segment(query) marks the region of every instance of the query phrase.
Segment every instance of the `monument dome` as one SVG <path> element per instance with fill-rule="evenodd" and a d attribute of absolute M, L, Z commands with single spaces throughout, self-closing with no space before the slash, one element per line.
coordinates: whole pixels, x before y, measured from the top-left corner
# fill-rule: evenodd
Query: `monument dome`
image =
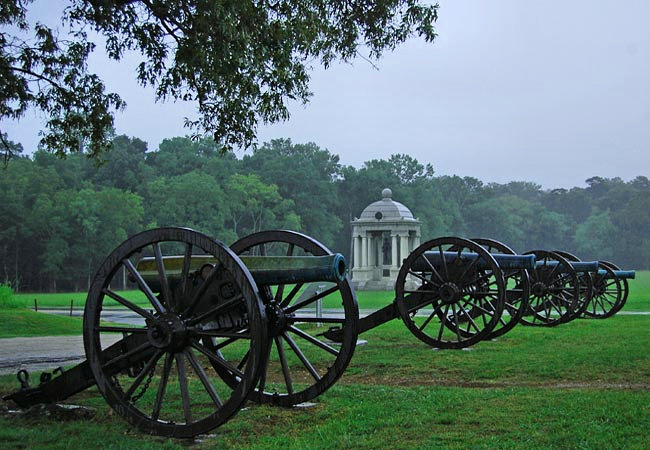
<path fill-rule="evenodd" d="M 401 203 L 392 200 L 392 190 L 386 187 L 382 192 L 382 199 L 372 203 L 365 208 L 360 215 L 359 220 L 407 220 L 414 221 L 416 220 L 409 208 Z"/>

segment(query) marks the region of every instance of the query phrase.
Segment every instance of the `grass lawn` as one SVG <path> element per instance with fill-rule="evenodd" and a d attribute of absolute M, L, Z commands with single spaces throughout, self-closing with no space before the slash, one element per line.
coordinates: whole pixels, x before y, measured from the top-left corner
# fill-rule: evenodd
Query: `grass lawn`
<path fill-rule="evenodd" d="M 39 313 L 25 309 L 7 309 L 5 310 L 0 310 L 0 338 L 39 336 L 68 335 L 76 335 L 82 333 L 82 320 L 78 318 Z"/>
<path fill-rule="evenodd" d="M 368 344 L 358 347 L 350 365 L 336 385 L 318 398 L 316 407 L 304 410 L 284 409 L 251 404 L 218 430 L 195 441 L 165 439 L 143 435 L 131 427 L 110 409 L 96 390 L 92 388 L 70 399 L 70 403 L 94 406 L 99 412 L 94 419 L 59 422 L 47 417 L 7 417 L 0 414 L 0 446 L 11 448 L 83 448 L 90 447 L 131 448 L 184 448 L 190 445 L 200 448 L 414 448 L 622 448 L 649 448 L 650 396 L 650 316 L 619 315 L 606 320 L 578 320 L 550 329 L 519 327 L 495 341 L 481 342 L 468 351 L 439 351 L 431 349 L 413 337 L 399 320 L 389 322 L 363 335 Z M 20 330 L 21 335 L 80 333 L 82 320 L 13 309 L 0 311 L 1 336 L 7 337 Z M 632 292 L 625 310 L 650 310 L 650 272 L 642 272 L 631 283 Z M 381 307 L 392 299 L 392 292 L 359 292 L 359 303 L 362 308 Z M 13 376 L 1 376 L 0 396 L 13 391 L 17 384 Z M 168 407 L 181 409 L 179 400 L 171 400 Z M 199 380 L 192 379 L 190 389 L 196 389 Z"/>
<path fill-rule="evenodd" d="M 318 398 L 316 407 L 304 411 L 251 405 L 208 437 L 202 437 L 198 447 L 251 448 L 338 448 L 342 447 L 383 448 L 441 447 L 518 448 L 578 447 L 583 448 L 648 448 L 650 441 L 646 428 L 650 418 L 650 316 L 618 316 L 603 321 L 581 320 L 550 329 L 520 327 L 496 341 L 478 343 L 471 351 L 434 351 L 415 339 L 399 321 L 392 321 L 365 334 L 368 344 L 358 348 L 350 365 L 337 385 Z M 0 441 L 7 447 L 39 447 L 66 448 L 97 447 L 97 437 L 101 435 L 101 446 L 125 448 L 181 448 L 193 442 L 145 436 L 129 426 L 108 407 L 96 390 L 91 389 L 71 399 L 72 403 L 94 406 L 100 411 L 95 419 L 59 423 L 49 418 L 0 418 Z M 0 377 L 0 396 L 17 387 L 13 376 Z"/>
<path fill-rule="evenodd" d="M 26 307 L 33 308 L 36 297 L 39 308 L 57 307 L 62 308 L 69 308 L 71 299 L 75 308 L 81 308 L 85 304 L 87 292 L 77 293 L 57 293 L 53 294 L 41 293 L 21 293 L 13 295 Z M 636 280 L 629 280 L 631 294 L 623 311 L 650 311 L 650 271 L 637 272 Z M 378 309 L 393 301 L 394 291 L 357 291 L 357 298 L 360 309 Z M 148 301 L 140 291 L 127 291 L 124 295 L 138 305 L 149 305 Z M 333 296 L 325 297 L 323 307 L 328 308 L 340 308 L 340 301 Z M 109 300 L 105 305 L 109 307 L 122 307 L 116 302 Z M 285 290 L 290 291 L 290 285 Z"/>

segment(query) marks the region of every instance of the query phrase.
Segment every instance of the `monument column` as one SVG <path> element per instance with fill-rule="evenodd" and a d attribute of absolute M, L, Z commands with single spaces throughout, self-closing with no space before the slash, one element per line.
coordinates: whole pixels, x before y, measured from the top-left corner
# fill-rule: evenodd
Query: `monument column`
<path fill-rule="evenodd" d="M 400 244 L 401 242 L 400 251 L 401 255 L 400 256 L 401 260 L 403 260 L 409 255 L 408 244 L 408 235 L 401 235 L 400 238 Z M 400 261 L 400 267 L 402 262 L 403 261 Z"/>
<path fill-rule="evenodd" d="M 391 234 L 392 242 L 391 249 L 392 253 L 391 258 L 391 266 L 395 268 L 399 268 L 398 257 L 398 250 L 397 246 L 398 244 L 397 235 L 395 234 Z"/>
<path fill-rule="evenodd" d="M 368 265 L 368 243 L 366 233 L 363 233 L 361 237 L 361 267 L 367 267 Z"/>

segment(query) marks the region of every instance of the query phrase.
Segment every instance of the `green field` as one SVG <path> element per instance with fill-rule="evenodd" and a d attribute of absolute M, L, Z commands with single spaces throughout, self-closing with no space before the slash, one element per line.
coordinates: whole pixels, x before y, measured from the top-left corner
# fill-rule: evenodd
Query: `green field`
<path fill-rule="evenodd" d="M 650 417 L 650 316 L 619 315 L 606 320 L 578 320 L 550 329 L 519 326 L 506 335 L 494 341 L 481 342 L 468 351 L 438 351 L 429 348 L 413 337 L 398 319 L 362 335 L 369 343 L 358 347 L 350 365 L 339 382 L 316 400 L 317 406 L 304 410 L 285 409 L 251 404 L 221 428 L 197 441 L 163 439 L 143 435 L 128 425 L 108 407 L 94 388 L 69 399 L 71 403 L 93 406 L 99 410 L 95 419 L 62 422 L 46 417 L 0 417 L 0 441 L 5 448 L 79 448 L 83 447 L 138 448 L 183 448 L 191 445 L 200 448 L 414 448 L 638 448 L 650 448 L 647 426 Z M 48 316 L 27 311 L 4 310 L 0 317 L 6 317 L 0 325 L 9 330 L 22 327 L 18 320 L 30 321 L 45 316 L 48 323 L 34 327 L 50 334 L 60 328 L 80 330 L 81 319 Z M 632 283 L 632 292 L 626 310 L 649 310 L 650 276 L 645 271 Z M 361 308 L 379 306 L 392 299 L 392 292 L 359 292 Z M 0 396 L 17 388 L 14 376 L 2 376 L 0 380 Z"/>
<path fill-rule="evenodd" d="M 393 321 L 366 334 L 368 344 L 358 348 L 344 376 L 335 387 L 318 398 L 316 407 L 306 410 L 294 410 L 252 405 L 210 436 L 202 438 L 200 448 L 218 446 L 229 448 L 256 447 L 326 448 L 355 447 L 372 448 L 385 447 L 514 447 L 647 448 L 650 444 L 646 431 L 650 411 L 650 316 L 620 316 L 602 321 L 577 321 L 552 329 L 516 328 L 498 341 L 478 343 L 471 351 L 435 351 L 418 342 L 399 321 Z M 74 397 L 70 402 L 94 406 L 100 411 L 96 419 L 58 423 L 48 418 L 0 418 L 0 440 L 8 446 L 71 448 L 97 446 L 97 437 L 101 435 L 101 445 L 108 447 L 183 447 L 191 442 L 144 437 L 112 413 L 94 389 Z M 16 387 L 14 377 L 0 377 L 0 394 L 5 394 Z"/>
<path fill-rule="evenodd" d="M 53 307 L 62 308 L 69 308 L 72 299 L 75 308 L 81 308 L 85 303 L 87 294 L 83 292 L 78 293 L 58 293 L 54 294 L 34 293 L 13 294 L 23 305 L 30 308 L 34 308 L 34 299 L 37 299 L 38 307 L 43 308 Z M 623 311 L 650 311 L 650 271 L 639 271 L 635 280 L 629 280 L 631 295 Z M 394 299 L 394 291 L 357 291 L 357 298 L 360 309 L 377 309 L 383 307 Z M 139 291 L 128 291 L 128 298 L 138 305 L 149 305 L 146 297 Z M 340 303 L 331 296 L 324 301 L 324 308 L 335 308 L 340 307 Z M 109 307 L 121 307 L 117 302 L 110 300 L 105 305 Z"/>
<path fill-rule="evenodd" d="M 0 338 L 39 336 L 69 335 L 82 334 L 82 320 L 78 318 L 39 313 L 30 310 L 22 309 L 11 309 L 7 310 L 0 310 Z"/>

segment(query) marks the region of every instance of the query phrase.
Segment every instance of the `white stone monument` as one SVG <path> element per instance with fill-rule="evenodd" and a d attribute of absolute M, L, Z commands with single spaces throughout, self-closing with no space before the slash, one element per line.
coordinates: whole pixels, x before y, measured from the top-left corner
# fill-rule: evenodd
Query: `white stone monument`
<path fill-rule="evenodd" d="M 393 290 L 395 282 L 402 262 L 410 253 L 413 249 L 420 245 L 420 221 L 414 217 L 410 210 L 402 204 L 392 200 L 392 191 L 387 188 L 382 191 L 382 199 L 369 205 L 364 209 L 359 218 L 355 218 L 351 223 L 352 227 L 352 259 L 351 280 L 355 289 L 362 290 Z"/>

